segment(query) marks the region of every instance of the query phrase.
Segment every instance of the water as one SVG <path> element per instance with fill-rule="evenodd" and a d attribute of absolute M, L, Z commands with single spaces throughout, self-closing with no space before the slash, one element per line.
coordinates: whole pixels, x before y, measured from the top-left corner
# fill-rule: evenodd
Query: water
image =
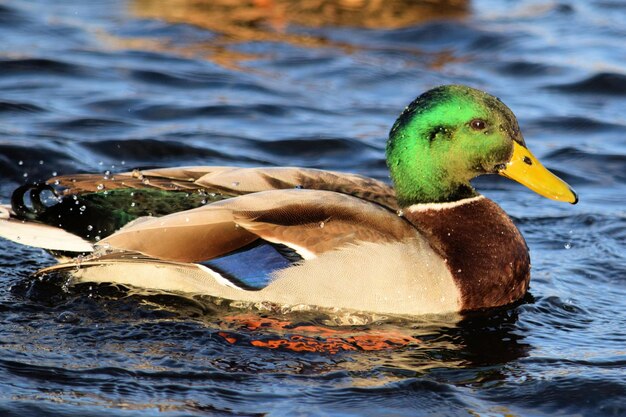
<path fill-rule="evenodd" d="M 348 328 L 351 333 L 394 332 L 418 338 L 420 342 L 381 351 L 341 351 L 337 353 L 303 353 L 252 346 L 252 341 L 290 336 L 295 330 L 252 330 L 227 318 L 242 313 L 205 301 L 164 294 L 145 294 L 105 285 L 72 287 L 30 279 L 30 273 L 53 262 L 44 252 L 3 241 L 0 256 L 0 416 L 50 415 L 63 416 L 338 415 L 342 416 L 503 415 L 626 415 L 625 293 L 626 265 L 626 115 L 626 5 L 618 0 L 540 2 L 480 0 L 433 12 L 407 3 L 394 15 L 395 2 L 381 10 L 343 11 L 330 1 L 260 2 L 256 9 L 211 2 L 203 8 L 183 0 L 167 2 L 132 0 L 94 2 L 3 1 L 0 6 L 0 198 L 5 204 L 15 186 L 59 173 L 116 171 L 148 166 L 201 165 L 275 166 L 293 165 L 355 172 L 387 180 L 383 154 L 385 136 L 400 110 L 422 91 L 441 83 L 465 83 L 498 95 L 518 116 L 531 151 L 576 189 L 582 199 L 576 207 L 552 202 L 500 177 L 475 181 L 482 192 L 506 208 L 526 238 L 534 261 L 530 295 L 517 306 L 471 317 L 458 324 L 410 321 L 381 322 Z M 326 317 L 303 314 L 291 319 L 329 329 Z M 281 314 L 266 313 L 267 319 L 286 320 Z"/>

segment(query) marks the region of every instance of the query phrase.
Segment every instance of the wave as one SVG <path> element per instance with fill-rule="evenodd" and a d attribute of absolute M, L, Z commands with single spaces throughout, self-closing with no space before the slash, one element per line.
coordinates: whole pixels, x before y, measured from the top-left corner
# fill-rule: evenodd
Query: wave
<path fill-rule="evenodd" d="M 617 95 L 619 96 L 626 95 L 626 75 L 615 73 L 605 72 L 603 73 L 595 74 L 581 80 L 570 83 L 546 86 L 547 89 L 568 93 L 592 94 L 613 95 Z"/>

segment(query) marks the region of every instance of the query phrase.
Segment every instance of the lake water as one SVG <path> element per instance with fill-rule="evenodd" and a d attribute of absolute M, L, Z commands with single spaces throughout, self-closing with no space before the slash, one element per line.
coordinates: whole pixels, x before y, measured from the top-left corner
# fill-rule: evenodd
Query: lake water
<path fill-rule="evenodd" d="M 443 83 L 465 83 L 499 96 L 517 115 L 531 151 L 579 192 L 580 204 L 573 206 L 549 201 L 512 182 L 490 177 L 475 181 L 479 190 L 505 207 L 527 239 L 533 263 L 531 291 L 520 305 L 467 318 L 459 324 L 411 321 L 384 321 L 348 328 L 353 333 L 381 332 L 405 334 L 421 342 L 377 351 L 300 352 L 256 346 L 252 342 L 292 336 L 297 330 L 255 330 L 231 318 L 242 313 L 201 300 L 100 285 L 67 288 L 57 282 L 37 281 L 29 273 L 54 262 L 45 252 L 4 241 L 0 243 L 0 416 L 296 416 L 541 416 L 545 415 L 626 416 L 626 3 L 620 0 L 504 1 L 450 1 L 442 8 L 398 0 L 384 6 L 348 7 L 359 2 L 314 0 L 296 1 L 217 2 L 176 1 L 4 1 L 0 4 L 0 202 L 7 203 L 15 186 L 59 173 L 117 171 L 149 166 L 208 165 L 270 166 L 293 165 L 354 172 L 387 180 L 383 147 L 390 126 L 404 106 L 424 90 Z M 300 315 L 297 323 L 333 329 L 324 316 Z M 286 320 L 284 315 L 264 313 L 266 321 Z"/>

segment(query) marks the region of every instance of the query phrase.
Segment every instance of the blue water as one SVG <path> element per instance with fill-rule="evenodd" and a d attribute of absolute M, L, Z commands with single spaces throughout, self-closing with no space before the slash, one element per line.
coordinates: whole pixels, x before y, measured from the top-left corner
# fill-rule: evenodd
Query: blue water
<path fill-rule="evenodd" d="M 117 171 L 149 166 L 204 165 L 270 166 L 295 165 L 353 172 L 388 180 L 383 156 L 386 134 L 401 109 L 424 90 L 443 83 L 465 83 L 499 96 L 517 114 L 529 147 L 545 164 L 576 188 L 581 200 L 575 207 L 549 201 L 505 179 L 488 177 L 476 181 L 477 188 L 506 208 L 528 241 L 533 264 L 530 294 L 517 306 L 470 317 L 458 324 L 411 322 L 381 322 L 354 327 L 354 332 L 375 329 L 408 332 L 422 343 L 378 352 L 303 353 L 254 347 L 249 341 L 273 335 L 229 327 L 238 340 L 233 345 L 220 336 L 226 316 L 234 311 L 204 301 L 165 294 L 148 294 L 105 285 L 67 288 L 57 282 L 38 282 L 29 273 L 54 262 L 44 251 L 0 242 L 0 416 L 225 416 L 229 415 L 448 416 L 626 415 L 626 45 L 626 3 L 619 0 L 507 1 L 477 0 L 428 14 L 409 1 L 393 20 L 388 12 L 391 6 L 362 12 L 338 9 L 333 1 L 262 2 L 254 9 L 219 2 L 169 1 L 27 1 L 9 0 L 0 2 L 0 201 L 6 204 L 15 186 L 61 173 Z M 328 326 L 327 317 L 299 315 L 301 323 Z M 267 317 L 283 321 L 283 315 L 266 313 Z"/>

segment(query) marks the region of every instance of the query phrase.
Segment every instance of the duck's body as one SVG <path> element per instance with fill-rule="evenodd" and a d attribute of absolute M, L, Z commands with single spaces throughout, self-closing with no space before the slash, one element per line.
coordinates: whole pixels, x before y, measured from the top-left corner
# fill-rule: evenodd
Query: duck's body
<path fill-rule="evenodd" d="M 475 192 L 468 180 L 481 173 L 499 173 L 511 177 L 552 198 L 573 202 L 577 199 L 565 184 L 548 173 L 527 151 L 512 113 L 495 98 L 467 87 L 447 86 L 425 93 L 407 108 L 393 127 L 386 151 L 395 189 L 379 181 L 362 176 L 310 169 L 199 167 L 136 171 L 109 178 L 87 174 L 56 178 L 49 181 L 66 187 L 64 201 L 49 208 L 39 202 L 42 187 L 23 188 L 13 196 L 13 217 L 30 220 L 24 224 L 12 219 L 0 223 L 0 235 L 24 242 L 29 231 L 46 229 L 58 234 L 58 248 L 54 237 L 39 245 L 53 251 L 88 252 L 89 240 L 97 247 L 93 255 L 39 271 L 68 271 L 77 282 L 115 282 L 142 287 L 202 294 L 244 302 L 345 309 L 387 314 L 417 315 L 456 312 L 505 305 L 523 297 L 529 285 L 530 263 L 526 244 L 512 221 L 497 204 Z M 262 288 L 250 288 L 212 261 L 261 244 L 273 245 L 284 258 L 283 266 L 271 272 L 271 282 Z M 548 183 L 535 181 L 529 167 L 546 176 Z M 33 209 L 25 206 L 23 195 L 30 191 Z M 216 201 L 207 204 L 191 196 L 199 195 Z M 55 224 L 60 219 L 60 226 L 73 232 L 71 239 Z M 72 221 L 62 220 L 69 215 L 73 209 Z M 450 115 L 450 108 L 460 109 Z"/>

